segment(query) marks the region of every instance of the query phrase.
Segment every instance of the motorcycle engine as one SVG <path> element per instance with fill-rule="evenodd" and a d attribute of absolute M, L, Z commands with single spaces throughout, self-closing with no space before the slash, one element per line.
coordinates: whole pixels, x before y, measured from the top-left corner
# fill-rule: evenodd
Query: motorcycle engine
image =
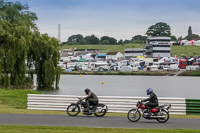
<path fill-rule="evenodd" d="M 148 110 L 146 109 L 144 109 L 143 114 L 144 118 L 146 116 L 148 116 Z"/>

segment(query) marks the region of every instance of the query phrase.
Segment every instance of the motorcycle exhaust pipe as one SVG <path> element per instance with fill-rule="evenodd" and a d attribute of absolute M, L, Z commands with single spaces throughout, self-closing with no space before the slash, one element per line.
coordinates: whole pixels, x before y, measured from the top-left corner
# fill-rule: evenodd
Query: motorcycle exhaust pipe
<path fill-rule="evenodd" d="M 163 118 L 164 120 L 165 116 L 150 116 L 150 118 Z"/>

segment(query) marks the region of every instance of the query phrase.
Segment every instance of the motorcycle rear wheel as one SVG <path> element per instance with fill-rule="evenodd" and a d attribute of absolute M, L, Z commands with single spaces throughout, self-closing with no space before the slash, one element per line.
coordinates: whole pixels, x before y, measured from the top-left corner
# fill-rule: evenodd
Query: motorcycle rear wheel
<path fill-rule="evenodd" d="M 97 117 L 101 117 L 105 116 L 105 115 L 107 112 L 107 106 L 106 105 L 102 104 L 99 104 L 95 106 L 94 111 L 94 115 Z M 106 106 L 106 108 L 104 107 Z"/>
<path fill-rule="evenodd" d="M 69 116 L 77 116 L 80 112 L 80 107 L 76 104 L 72 104 L 68 106 L 66 111 Z"/>
<path fill-rule="evenodd" d="M 130 120 L 132 122 L 137 122 L 141 117 L 141 113 L 135 109 L 131 109 L 131 111 L 130 109 L 127 115 L 128 120 Z"/>
<path fill-rule="evenodd" d="M 165 116 L 165 118 L 157 118 L 157 121 L 161 123 L 164 123 L 168 121 L 169 119 L 169 113 L 167 111 L 163 110 L 160 110 L 162 111 L 157 114 L 159 116 Z"/>

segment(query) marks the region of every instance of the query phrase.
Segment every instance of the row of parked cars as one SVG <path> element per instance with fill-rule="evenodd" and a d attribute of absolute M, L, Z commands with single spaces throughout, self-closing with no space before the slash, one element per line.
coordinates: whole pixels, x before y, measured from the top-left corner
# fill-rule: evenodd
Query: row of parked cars
<path fill-rule="evenodd" d="M 177 64 L 171 64 L 170 66 L 168 65 L 164 65 L 163 68 L 164 71 L 180 71 L 180 69 Z"/>
<path fill-rule="evenodd" d="M 189 71 L 196 70 L 200 70 L 200 63 L 196 62 L 191 65 L 187 66 L 186 65 L 186 70 Z"/>
<path fill-rule="evenodd" d="M 174 63 L 168 64 L 170 63 L 166 64 L 163 64 L 156 62 L 152 65 L 151 66 L 147 66 L 147 71 L 179 71 L 180 69 L 178 65 Z"/>

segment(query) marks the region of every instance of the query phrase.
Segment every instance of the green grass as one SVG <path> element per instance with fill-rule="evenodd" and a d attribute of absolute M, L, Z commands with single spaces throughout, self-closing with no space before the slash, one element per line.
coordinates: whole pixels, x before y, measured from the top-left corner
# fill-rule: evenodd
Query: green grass
<path fill-rule="evenodd" d="M 102 49 L 101 52 L 105 53 L 109 52 L 118 51 L 122 53 L 124 53 L 124 49 L 129 48 L 143 48 L 143 45 L 138 43 L 132 43 L 130 44 L 125 44 L 124 46 L 120 45 L 66 45 L 59 48 L 62 49 L 74 48 L 79 49 Z M 177 55 L 175 56 L 180 57 L 181 57 L 182 53 L 183 54 L 188 57 L 191 56 L 197 57 L 195 56 L 200 56 L 200 47 L 198 46 L 171 46 L 171 56 Z"/>
<path fill-rule="evenodd" d="M 13 108 L 20 109 L 26 109 L 27 107 L 27 94 L 40 94 L 40 92 L 26 89 L 0 89 L 0 100 L 2 104 L 7 105 Z"/>
<path fill-rule="evenodd" d="M 199 133 L 200 131 L 200 130 L 196 129 L 131 129 L 113 128 L 100 128 L 76 127 L 60 127 L 52 126 L 54 127 L 46 126 L 27 126 L 9 125 L 2 125 L 0 128 L 1 132 L 6 133 L 36 133 L 40 132 L 45 133 L 120 133 L 118 132 L 123 133 Z"/>
<path fill-rule="evenodd" d="M 180 57 L 181 57 L 182 53 L 183 54 L 188 57 L 192 56 L 197 57 L 195 56 L 200 56 L 200 47 L 198 46 L 172 46 L 171 49 L 171 56 L 177 55 L 175 56 Z"/>
<path fill-rule="evenodd" d="M 101 52 L 104 53 L 110 52 L 114 52 L 118 51 L 119 52 L 124 53 L 124 49 L 129 48 L 141 48 L 144 46 L 138 43 L 132 43 L 130 44 L 125 44 L 124 46 L 122 45 L 66 45 L 59 48 L 62 49 L 74 48 L 79 49 L 102 49 Z"/>
<path fill-rule="evenodd" d="M 185 71 L 187 72 L 183 72 L 178 75 L 179 76 L 200 76 L 200 71 Z"/>

